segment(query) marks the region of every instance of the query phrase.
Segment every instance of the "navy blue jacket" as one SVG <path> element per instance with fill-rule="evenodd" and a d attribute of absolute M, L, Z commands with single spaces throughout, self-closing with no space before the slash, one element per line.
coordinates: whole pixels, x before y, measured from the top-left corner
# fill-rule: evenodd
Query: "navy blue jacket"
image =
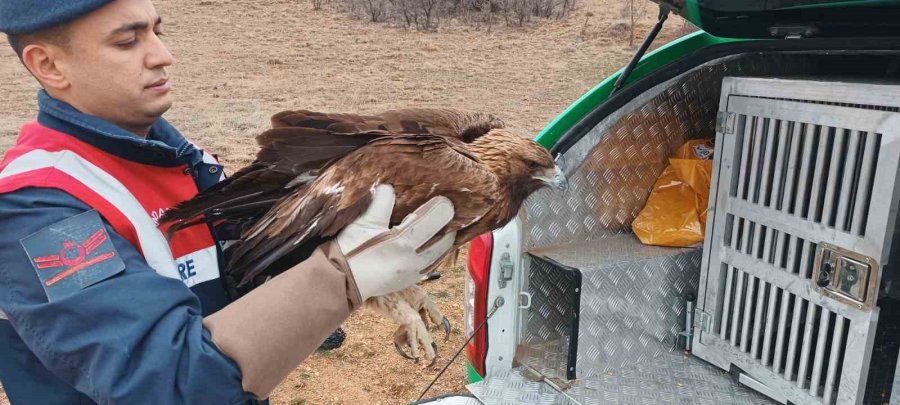
<path fill-rule="evenodd" d="M 188 289 L 181 281 L 158 275 L 131 244 L 106 223 L 104 227 L 125 265 L 125 270 L 100 284 L 81 290 L 65 300 L 50 302 L 20 240 L 51 225 L 92 209 L 70 195 L 56 189 L 27 188 L 0 195 L 0 309 L 9 319 L 0 321 L 0 380 L 13 404 L 87 404 L 91 403 L 218 404 L 253 403 L 252 395 L 243 391 L 240 371 L 236 363 L 217 349 L 202 324 L 203 317 L 220 309 L 231 301 L 221 279 L 210 280 Z M 41 91 L 39 95 L 39 123 L 70 135 L 119 157 L 147 164 L 170 166 L 189 163 L 194 167 L 194 179 L 201 191 L 219 180 L 201 159 L 202 154 L 162 118 L 154 125 L 147 139 L 142 139 L 104 120 L 83 114 Z"/>

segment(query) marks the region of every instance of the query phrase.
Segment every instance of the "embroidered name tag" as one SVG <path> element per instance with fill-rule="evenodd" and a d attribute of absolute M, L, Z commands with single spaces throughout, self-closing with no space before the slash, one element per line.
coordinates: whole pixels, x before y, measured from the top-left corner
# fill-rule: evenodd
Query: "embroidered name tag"
<path fill-rule="evenodd" d="M 89 286 L 111 277 L 125 269 L 124 263 L 116 250 L 105 229 L 100 216 L 96 211 L 92 210 L 56 223 L 20 241 L 34 268 L 50 301 L 58 300 L 71 295 Z"/>

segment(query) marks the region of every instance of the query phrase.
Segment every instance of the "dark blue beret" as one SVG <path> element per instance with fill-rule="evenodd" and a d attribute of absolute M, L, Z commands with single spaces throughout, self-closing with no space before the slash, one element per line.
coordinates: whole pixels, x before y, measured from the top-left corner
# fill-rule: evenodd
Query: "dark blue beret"
<path fill-rule="evenodd" d="M 114 0 L 0 0 L 0 32 L 14 35 L 25 34 L 39 31 L 74 20 L 95 10 L 109 3 Z"/>

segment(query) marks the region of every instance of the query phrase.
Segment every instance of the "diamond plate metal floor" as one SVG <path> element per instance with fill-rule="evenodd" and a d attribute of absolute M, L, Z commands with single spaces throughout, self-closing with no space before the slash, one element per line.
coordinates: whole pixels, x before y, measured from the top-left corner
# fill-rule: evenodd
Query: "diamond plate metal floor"
<path fill-rule="evenodd" d="M 699 247 L 691 248 L 675 248 L 644 245 L 632 233 L 627 232 L 595 239 L 529 249 L 528 253 L 535 256 L 548 258 L 574 268 L 593 270 L 608 268 L 619 264 L 653 260 L 662 257 L 674 256 L 697 251 Z"/>
<path fill-rule="evenodd" d="M 548 283 L 541 279 L 565 279 L 555 274 L 573 273 L 575 268 L 581 275 L 580 303 L 578 307 L 577 366 L 577 378 L 589 378 L 605 374 L 609 369 L 637 364 L 646 364 L 671 349 L 676 338 L 683 329 L 685 306 L 684 296 L 688 293 L 696 294 L 699 281 L 701 256 L 699 248 L 668 248 L 642 245 L 633 234 L 622 234 L 594 240 L 530 250 L 529 255 L 551 261 L 557 265 L 537 259 L 533 260 L 530 271 L 531 277 L 539 276 L 539 287 Z M 573 313 L 574 308 L 562 308 L 567 300 L 553 298 L 548 307 L 556 310 L 543 310 L 544 306 L 538 305 L 530 310 L 527 337 L 538 335 L 535 339 L 523 339 L 523 345 L 533 345 L 543 335 L 531 331 L 556 330 L 560 325 L 575 321 L 574 314 L 568 319 L 559 319 L 560 315 Z M 535 304 L 545 303 L 543 291 L 530 288 Z M 542 370 L 548 366 L 536 367 L 525 358 L 522 363 L 537 369 L 549 377 L 554 377 Z M 550 283 L 556 286 L 565 286 L 567 283 Z M 566 294 L 553 290 L 553 296 Z M 544 314 L 552 315 L 542 320 L 540 316 Z M 562 349 L 568 349 L 570 345 L 564 344 Z M 552 335 L 542 341 L 551 341 Z"/>
<path fill-rule="evenodd" d="M 480 382 L 468 385 L 467 389 L 486 405 L 508 405 L 529 404 L 552 405 L 578 405 L 575 401 L 542 381 L 534 381 L 525 375 L 529 374 L 523 368 L 514 369 L 508 373 L 501 373 L 495 374 Z"/>
<path fill-rule="evenodd" d="M 638 365 L 610 369 L 604 374 L 587 379 L 574 381 L 572 386 L 564 391 L 557 391 L 545 382 L 529 380 L 522 367 L 507 373 L 492 376 L 483 381 L 466 387 L 486 405 L 539 404 L 566 405 L 635 404 L 689 404 L 712 405 L 716 404 L 765 405 L 776 403 L 766 397 L 736 382 L 725 372 L 695 357 L 678 353 L 668 353 Z"/>

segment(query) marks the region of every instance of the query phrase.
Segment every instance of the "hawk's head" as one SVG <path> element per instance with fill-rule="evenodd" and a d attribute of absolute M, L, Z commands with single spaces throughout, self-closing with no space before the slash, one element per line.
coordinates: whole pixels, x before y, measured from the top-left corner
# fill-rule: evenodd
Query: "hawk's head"
<path fill-rule="evenodd" d="M 509 186 L 519 192 L 523 192 L 527 195 L 546 186 L 552 186 L 561 189 L 567 185 L 566 178 L 555 162 L 548 150 L 533 140 L 514 134 L 504 129 L 495 129 L 474 142 L 471 149 L 497 176 Z"/>

